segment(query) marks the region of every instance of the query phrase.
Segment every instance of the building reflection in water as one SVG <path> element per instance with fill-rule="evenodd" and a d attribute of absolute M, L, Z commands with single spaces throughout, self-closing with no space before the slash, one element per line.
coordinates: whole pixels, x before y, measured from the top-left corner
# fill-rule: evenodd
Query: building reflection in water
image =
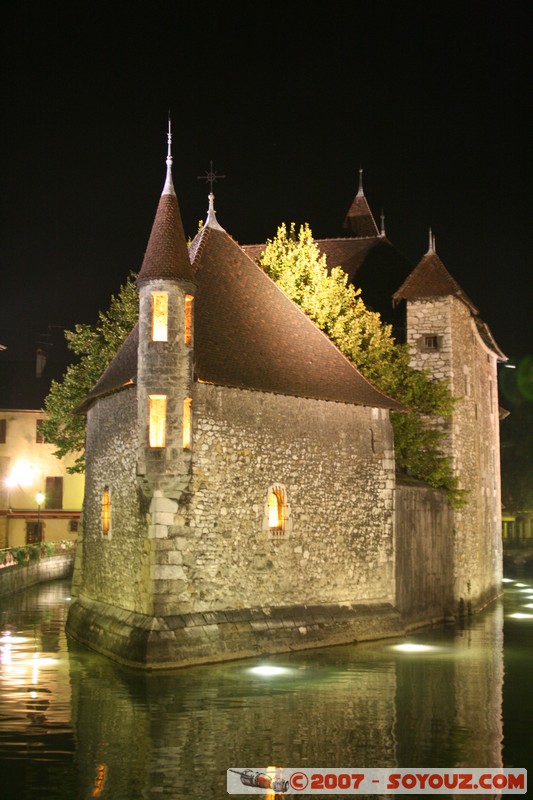
<path fill-rule="evenodd" d="M 226 798 L 226 770 L 231 767 L 265 768 L 270 764 L 292 767 L 385 767 L 502 766 L 503 607 L 498 602 L 461 631 L 453 627 L 416 633 L 407 640 L 389 640 L 179 670 L 173 673 L 145 675 L 128 671 L 66 639 L 63 628 L 67 607 L 64 586 L 52 585 L 22 594 L 15 604 L 0 609 L 2 659 L 0 673 L 0 756 L 10 775 L 20 776 L 35 798 L 53 796 L 49 789 L 56 782 L 53 797 L 70 799 L 96 797 L 124 800 L 134 798 Z M 20 766 L 30 763 L 30 778 L 22 778 Z"/>

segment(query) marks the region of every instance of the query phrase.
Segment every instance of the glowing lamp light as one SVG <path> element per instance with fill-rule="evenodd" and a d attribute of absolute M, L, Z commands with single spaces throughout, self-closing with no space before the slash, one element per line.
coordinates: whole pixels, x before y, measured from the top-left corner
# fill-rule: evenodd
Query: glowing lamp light
<path fill-rule="evenodd" d="M 511 583 L 514 581 L 510 578 L 503 578 L 502 581 L 504 583 Z"/>
<path fill-rule="evenodd" d="M 34 481 L 34 472 L 32 467 L 25 461 L 21 460 L 14 465 L 6 481 L 6 483 L 9 488 L 13 488 L 17 486 L 24 487 L 30 486 Z"/>
<path fill-rule="evenodd" d="M 533 619 L 533 614 L 516 612 L 509 615 L 511 618 L 518 619 Z"/>
<path fill-rule="evenodd" d="M 41 492 L 37 492 L 36 496 L 36 500 L 38 505 L 42 505 L 45 499 L 45 497 L 44 493 L 40 491 Z"/>

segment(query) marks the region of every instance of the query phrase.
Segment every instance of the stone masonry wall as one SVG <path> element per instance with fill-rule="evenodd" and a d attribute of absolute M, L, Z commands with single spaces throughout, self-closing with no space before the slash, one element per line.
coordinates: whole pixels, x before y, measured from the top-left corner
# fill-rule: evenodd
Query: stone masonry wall
<path fill-rule="evenodd" d="M 137 433 L 137 402 L 135 389 L 131 388 L 101 400 L 89 410 L 87 426 L 87 456 L 82 538 L 81 578 L 77 583 L 80 595 L 141 613 L 151 614 L 153 609 L 149 559 L 147 549 L 147 518 L 148 504 L 138 487 L 136 475 Z M 109 536 L 102 535 L 102 495 L 105 487 L 109 487 L 111 512 L 111 526 Z"/>
<path fill-rule="evenodd" d="M 149 505 L 138 488 L 135 470 L 136 437 L 135 432 L 136 401 L 134 388 L 103 399 L 89 412 L 87 478 L 84 511 L 82 586 L 79 595 L 139 613 L 163 615 L 216 609 L 326 602 L 394 603 L 393 497 L 394 469 L 391 426 L 386 411 L 195 384 L 193 395 L 193 420 L 192 472 L 188 491 L 168 492 L 166 498 L 156 492 Z M 286 491 L 287 509 L 286 532 L 279 541 L 272 539 L 265 519 L 268 488 L 276 483 Z M 101 497 L 104 486 L 109 486 L 111 499 L 111 532 L 107 538 L 101 534 Z"/>
<path fill-rule="evenodd" d="M 181 562 L 174 571 L 185 586 L 171 602 L 185 611 L 312 602 L 381 602 L 394 600 L 393 508 L 394 470 L 391 429 L 387 411 L 196 384 L 193 397 L 194 430 L 192 483 L 189 500 L 176 519 L 179 524 L 169 530 L 175 553 L 181 554 Z M 266 523 L 268 489 L 275 484 L 284 488 L 288 507 L 285 535 L 278 540 L 272 539 Z M 171 578 L 174 565 L 170 563 L 165 573 Z"/>

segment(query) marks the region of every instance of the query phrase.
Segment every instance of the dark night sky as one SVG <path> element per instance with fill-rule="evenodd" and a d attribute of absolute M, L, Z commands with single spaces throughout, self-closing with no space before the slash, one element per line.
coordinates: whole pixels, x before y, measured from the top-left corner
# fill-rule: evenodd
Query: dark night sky
<path fill-rule="evenodd" d="M 296 2 L 253 7 L 249 4 L 197 4 L 188 12 L 181 3 L 19 2 L 3 9 L 1 58 L 2 114 L 0 159 L 2 177 L 0 343 L 9 346 L 0 356 L 4 361 L 33 353 L 39 336 L 51 330 L 60 354 L 61 330 L 78 322 L 93 322 L 130 272 L 139 270 L 164 179 L 168 110 L 173 124 L 174 179 L 187 236 L 193 236 L 207 209 L 207 184 L 197 178 L 213 166 L 224 177 L 215 186 L 217 217 L 222 226 L 242 245 L 273 237 L 280 222 L 309 223 L 316 238 L 341 235 L 341 224 L 357 190 L 358 166 L 364 167 L 364 191 L 377 220 L 383 207 L 388 238 L 415 263 L 425 252 L 431 225 L 441 259 L 479 309 L 503 351 L 513 359 L 533 352 L 532 315 L 531 33 L 529 3 L 516 1 L 388 2 L 384 0 L 331 4 L 318 16 L 308 4 Z"/>

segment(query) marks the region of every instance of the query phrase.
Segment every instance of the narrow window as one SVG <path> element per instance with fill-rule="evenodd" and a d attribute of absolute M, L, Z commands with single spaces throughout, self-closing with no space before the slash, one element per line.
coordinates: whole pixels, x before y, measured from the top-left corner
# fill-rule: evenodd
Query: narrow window
<path fill-rule="evenodd" d="M 6 441 L 7 421 L 5 418 L 1 419 L 0 420 L 0 443 L 5 443 Z"/>
<path fill-rule="evenodd" d="M 151 292 L 152 308 L 152 341 L 168 341 L 168 292 Z"/>
<path fill-rule="evenodd" d="M 110 523 L 111 519 L 110 504 L 110 496 L 109 487 L 105 485 L 102 495 L 101 511 L 102 519 L 102 533 L 104 536 L 108 536 L 110 532 Z"/>
<path fill-rule="evenodd" d="M 192 398 L 185 398 L 183 402 L 183 449 L 190 449 L 192 436 L 191 431 L 192 416 L 191 412 L 192 408 Z"/>
<path fill-rule="evenodd" d="M 50 509 L 62 509 L 63 505 L 63 477 L 45 477 L 45 508 Z"/>
<path fill-rule="evenodd" d="M 428 335 L 424 337 L 424 348 L 427 350 L 438 350 L 438 337 L 434 335 Z"/>
<path fill-rule="evenodd" d="M 184 343 L 188 345 L 192 344 L 192 316 L 193 296 L 189 294 L 185 295 L 184 320 Z"/>
<path fill-rule="evenodd" d="M 26 544 L 34 544 L 40 542 L 42 539 L 42 522 L 26 521 Z"/>
<path fill-rule="evenodd" d="M 285 526 L 285 498 L 283 490 L 279 488 L 273 488 L 269 491 L 268 502 L 268 511 L 269 527 L 272 532 L 283 533 Z"/>
<path fill-rule="evenodd" d="M 72 533 L 77 533 L 78 531 L 78 520 L 70 520 L 69 523 L 69 532 Z"/>
<path fill-rule="evenodd" d="M 150 447 L 157 448 L 165 447 L 166 433 L 166 405 L 167 397 L 164 395 L 149 395 L 149 441 Z"/>
<path fill-rule="evenodd" d="M 42 420 L 38 419 L 37 421 L 36 419 L 36 434 L 35 439 L 36 443 L 44 443 L 44 436 L 42 430 L 44 422 L 44 420 Z"/>

